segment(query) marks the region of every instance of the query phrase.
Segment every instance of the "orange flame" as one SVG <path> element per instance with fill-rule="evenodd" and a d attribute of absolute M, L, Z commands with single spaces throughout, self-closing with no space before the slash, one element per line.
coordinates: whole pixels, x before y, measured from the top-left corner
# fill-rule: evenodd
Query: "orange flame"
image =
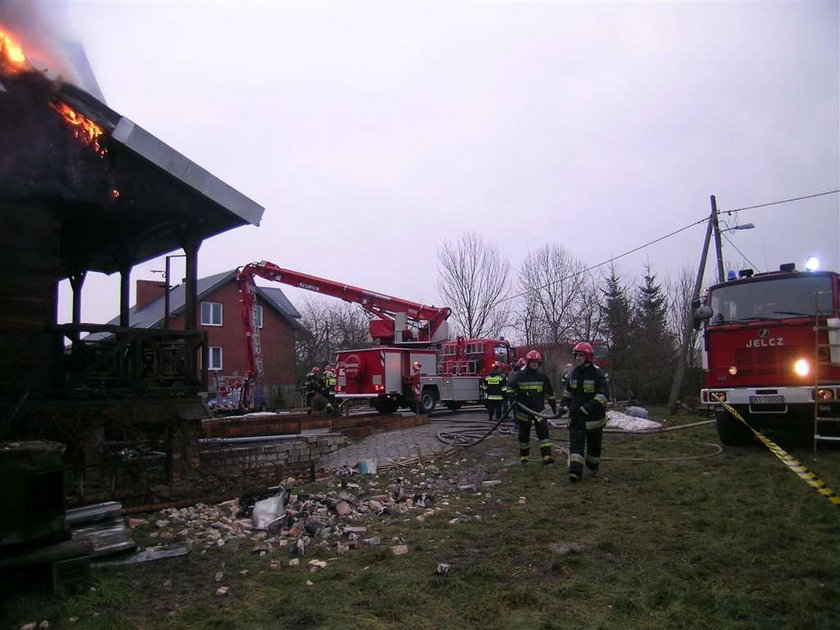
<path fill-rule="evenodd" d="M 8 67 L 10 71 L 21 71 L 26 63 L 26 58 L 20 45 L 4 30 L 0 29 L 0 66 Z"/>
<path fill-rule="evenodd" d="M 99 140 L 105 131 L 97 124 L 74 110 L 66 104 L 59 101 L 55 101 L 49 105 L 62 116 L 71 126 L 74 132 L 74 136 L 80 139 L 85 145 L 90 146 L 95 153 L 101 157 L 105 155 L 106 149 L 100 145 Z"/>

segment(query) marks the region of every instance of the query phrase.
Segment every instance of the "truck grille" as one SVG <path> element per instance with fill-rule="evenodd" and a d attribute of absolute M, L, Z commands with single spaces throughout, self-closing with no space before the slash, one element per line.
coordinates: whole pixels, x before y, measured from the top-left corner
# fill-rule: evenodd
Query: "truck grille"
<path fill-rule="evenodd" d="M 734 350 L 732 354 L 722 358 L 726 359 L 731 357 L 732 361 L 717 367 L 725 372 L 731 365 L 736 365 L 738 369 L 738 377 L 772 376 L 786 376 L 790 374 L 790 367 L 795 359 L 797 349 L 793 347 L 788 347 L 763 348 L 758 350 L 744 348 Z"/>

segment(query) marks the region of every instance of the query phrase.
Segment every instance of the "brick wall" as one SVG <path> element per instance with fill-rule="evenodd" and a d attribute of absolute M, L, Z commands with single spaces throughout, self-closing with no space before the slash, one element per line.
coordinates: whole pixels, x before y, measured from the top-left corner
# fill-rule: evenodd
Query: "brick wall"
<path fill-rule="evenodd" d="M 250 443 L 203 444 L 200 450 L 201 471 L 203 476 L 210 475 L 218 478 L 220 482 L 226 481 L 247 486 L 263 484 L 268 485 L 276 485 L 289 476 L 296 477 L 307 476 L 314 468 L 314 463 L 321 457 L 338 449 L 345 441 L 340 434 L 326 433 L 315 435 L 306 435 L 274 442 Z"/>
<path fill-rule="evenodd" d="M 292 386 L 296 385 L 294 341 L 294 331 L 288 319 L 281 315 L 260 296 L 257 303 L 263 307 L 263 326 L 259 331 L 263 352 L 264 376 L 258 380 L 257 386 Z M 223 305 L 222 326 L 198 326 L 208 332 L 208 346 L 218 346 L 223 348 L 223 365 L 220 374 L 228 376 L 245 376 L 247 369 L 244 344 L 244 336 L 240 310 L 238 287 L 236 281 L 231 281 L 212 293 L 203 297 L 199 302 L 217 302 Z M 184 325 L 183 313 L 172 317 L 170 326 L 174 329 L 183 329 Z M 209 375 L 211 389 L 215 388 L 214 372 Z"/>

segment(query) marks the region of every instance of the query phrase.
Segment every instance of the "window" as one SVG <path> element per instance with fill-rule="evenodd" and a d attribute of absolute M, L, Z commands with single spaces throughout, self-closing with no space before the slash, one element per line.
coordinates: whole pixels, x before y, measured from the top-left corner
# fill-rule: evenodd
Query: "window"
<path fill-rule="evenodd" d="M 713 312 L 712 325 L 737 322 L 786 319 L 804 316 L 814 317 L 815 313 L 826 314 L 833 312 L 833 291 L 831 276 L 817 274 L 809 275 L 802 274 L 797 276 L 740 282 L 724 285 L 711 292 L 711 305 Z"/>
<path fill-rule="evenodd" d="M 259 329 L 263 327 L 263 307 L 260 305 L 255 305 L 254 310 L 253 319 L 254 327 Z"/>
<path fill-rule="evenodd" d="M 510 363 L 509 352 L 509 346 L 502 344 L 496 344 L 494 347 L 494 355 L 495 361 L 507 364 Z"/>
<path fill-rule="evenodd" d="M 212 326 L 222 326 L 223 322 L 223 306 L 221 303 L 211 302 L 201 302 L 201 325 Z"/>
<path fill-rule="evenodd" d="M 208 370 L 215 371 L 219 371 L 223 369 L 223 348 L 219 346 L 208 346 Z"/>

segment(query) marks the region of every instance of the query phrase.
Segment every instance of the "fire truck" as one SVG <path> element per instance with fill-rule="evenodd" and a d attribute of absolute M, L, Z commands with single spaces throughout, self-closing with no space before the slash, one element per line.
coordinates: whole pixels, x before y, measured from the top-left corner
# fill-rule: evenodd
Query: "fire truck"
<path fill-rule="evenodd" d="M 258 328 L 254 324 L 256 300 L 255 277 L 283 283 L 358 304 L 371 315 L 370 334 L 374 347 L 338 351 L 336 359 L 337 375 L 335 395 L 338 400 L 367 400 L 380 414 L 392 413 L 403 406 L 427 414 L 439 404 L 456 411 L 463 403 L 480 401 L 480 382 L 496 362 L 508 367 L 515 359 L 508 341 L 501 339 L 448 339 L 449 308 L 429 306 L 279 267 L 263 260 L 246 265 L 237 273 L 247 362 L 244 400 L 256 379 L 263 374 L 263 357 Z"/>
<path fill-rule="evenodd" d="M 704 386 L 701 390 L 701 402 L 714 407 L 719 438 L 726 445 L 745 445 L 753 439 L 752 432 L 717 402 L 726 401 L 755 429 L 781 427 L 815 430 L 815 440 L 822 420 L 825 428 L 840 421 L 840 288 L 838 273 L 827 271 L 796 271 L 794 264 L 784 264 L 777 271 L 755 274 L 750 270 L 743 270 L 733 279 L 710 287 L 704 301 L 695 304 L 695 322 L 703 327 L 703 350 Z"/>

